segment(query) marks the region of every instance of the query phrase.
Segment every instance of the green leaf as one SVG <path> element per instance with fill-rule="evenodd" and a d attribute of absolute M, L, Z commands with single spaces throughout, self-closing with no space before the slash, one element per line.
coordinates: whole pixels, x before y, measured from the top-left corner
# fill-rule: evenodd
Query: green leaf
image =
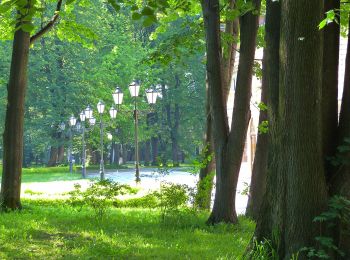
<path fill-rule="evenodd" d="M 138 6 L 137 5 L 133 5 L 131 8 L 132 11 L 134 11 L 138 10 Z"/>
<path fill-rule="evenodd" d="M 68 5 L 74 2 L 76 0 L 66 0 L 66 5 Z"/>
<path fill-rule="evenodd" d="M 121 8 L 119 4 L 117 4 L 115 0 L 108 0 L 108 1 L 112 6 L 115 10 L 115 11 L 119 12 L 120 8 Z"/>
<path fill-rule="evenodd" d="M 0 4 L 0 13 L 4 13 L 10 10 L 12 6 L 11 2 L 9 1 L 5 2 Z"/>
<path fill-rule="evenodd" d="M 132 15 L 132 19 L 135 20 L 140 20 L 142 16 L 141 14 L 137 12 L 133 12 Z"/>
<path fill-rule="evenodd" d="M 20 28 L 25 32 L 29 32 L 29 33 L 33 31 L 34 29 L 34 25 L 31 23 L 25 23 L 21 25 Z"/>
<path fill-rule="evenodd" d="M 141 14 L 145 16 L 149 16 L 154 15 L 154 10 L 151 8 L 146 6 L 146 7 L 143 8 L 141 12 Z"/>

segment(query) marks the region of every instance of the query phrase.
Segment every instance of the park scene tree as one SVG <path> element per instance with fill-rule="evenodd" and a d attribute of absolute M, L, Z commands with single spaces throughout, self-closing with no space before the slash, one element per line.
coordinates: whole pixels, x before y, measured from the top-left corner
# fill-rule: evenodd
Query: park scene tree
<path fill-rule="evenodd" d="M 101 259 L 350 259 L 350 3 L 342 0 L 222 0 L 150 0 L 142 1 L 120 0 L 0 0 L 0 130 L 3 134 L 0 144 L 1 182 L 0 199 L 0 259 Z"/>

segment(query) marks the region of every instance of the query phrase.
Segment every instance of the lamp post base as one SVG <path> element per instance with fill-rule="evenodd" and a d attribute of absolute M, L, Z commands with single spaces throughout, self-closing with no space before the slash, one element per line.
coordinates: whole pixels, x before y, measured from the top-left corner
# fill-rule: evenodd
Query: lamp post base
<path fill-rule="evenodd" d="M 135 178 L 136 183 L 140 183 L 141 182 L 139 169 L 137 168 L 135 173 L 136 179 Z"/>
<path fill-rule="evenodd" d="M 86 170 L 85 166 L 82 166 L 82 178 L 85 179 L 86 177 Z"/>
<path fill-rule="evenodd" d="M 100 173 L 100 179 L 101 181 L 105 180 L 105 176 L 104 171 L 100 170 L 99 175 Z"/>

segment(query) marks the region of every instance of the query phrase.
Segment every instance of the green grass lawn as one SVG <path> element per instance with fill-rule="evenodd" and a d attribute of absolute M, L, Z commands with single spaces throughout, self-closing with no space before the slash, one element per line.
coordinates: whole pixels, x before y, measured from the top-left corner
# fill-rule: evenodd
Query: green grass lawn
<path fill-rule="evenodd" d="M 50 202 L 30 200 L 25 200 L 22 212 L 2 213 L 0 217 L 0 259 L 29 259 L 33 258 L 42 259 L 240 259 L 252 235 L 254 224 L 241 216 L 239 225 L 230 225 L 206 226 L 207 212 L 196 215 L 192 213 L 185 213 L 168 218 L 164 221 L 161 220 L 159 211 L 150 209 L 113 209 L 101 220 L 94 217 L 93 211 L 86 209 L 78 212 L 59 201 Z"/>
<path fill-rule="evenodd" d="M 75 167 L 73 173 L 69 173 L 69 168 L 65 166 L 61 167 L 45 167 L 23 168 L 22 171 L 22 183 L 41 182 L 64 181 L 78 180 L 81 179 L 81 173 L 78 168 L 77 170 Z M 0 181 L 1 179 L 2 169 L 0 166 Z"/>

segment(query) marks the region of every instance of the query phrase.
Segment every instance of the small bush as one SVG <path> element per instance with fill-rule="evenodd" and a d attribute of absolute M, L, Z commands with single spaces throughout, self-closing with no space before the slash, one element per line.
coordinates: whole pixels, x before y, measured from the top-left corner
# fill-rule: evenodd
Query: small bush
<path fill-rule="evenodd" d="M 315 217 L 313 221 L 319 223 L 321 228 L 325 223 L 327 230 L 326 234 L 331 232 L 334 228 L 336 224 L 341 225 L 345 228 L 340 235 L 346 236 L 346 234 L 350 234 L 349 225 L 350 227 L 350 201 L 343 197 L 339 196 L 333 196 L 329 201 L 328 210 L 324 212 L 319 216 Z M 329 250 L 335 252 L 340 258 L 345 256 L 344 252 L 340 250 L 339 245 L 335 244 L 333 238 L 324 234 L 320 233 L 315 239 L 318 245 L 318 248 L 310 247 L 305 247 L 300 250 L 300 252 L 305 252 L 309 258 L 329 259 L 331 258 L 328 254 Z"/>
<path fill-rule="evenodd" d="M 115 200 L 112 204 L 116 207 L 123 208 L 121 207 L 136 208 L 154 208 L 158 207 L 159 203 L 159 201 L 153 192 L 142 197 L 137 198 L 133 198 L 124 200 Z"/>
<path fill-rule="evenodd" d="M 41 195 L 44 193 L 42 192 L 36 192 L 29 189 L 28 189 L 24 191 L 25 194 L 34 195 Z"/>
<path fill-rule="evenodd" d="M 81 184 L 74 184 L 75 189 L 73 191 L 69 192 L 70 198 L 68 202 L 72 207 L 78 208 L 79 211 L 85 206 L 92 208 L 95 212 L 96 217 L 101 218 L 104 216 L 108 209 L 108 208 L 112 206 L 112 202 L 115 201 L 117 196 L 126 194 L 135 193 L 134 189 L 127 185 L 123 185 L 109 180 L 104 180 L 102 181 L 94 182 L 84 191 L 81 190 Z"/>
<path fill-rule="evenodd" d="M 188 191 L 189 189 L 187 185 L 183 185 L 164 182 L 161 183 L 160 191 L 158 192 L 154 192 L 154 194 L 159 200 L 159 202 L 158 207 L 159 207 L 161 211 L 162 219 L 164 220 L 166 216 L 173 213 L 178 212 L 180 208 L 182 208 L 186 207 L 187 203 L 189 200 Z"/>

